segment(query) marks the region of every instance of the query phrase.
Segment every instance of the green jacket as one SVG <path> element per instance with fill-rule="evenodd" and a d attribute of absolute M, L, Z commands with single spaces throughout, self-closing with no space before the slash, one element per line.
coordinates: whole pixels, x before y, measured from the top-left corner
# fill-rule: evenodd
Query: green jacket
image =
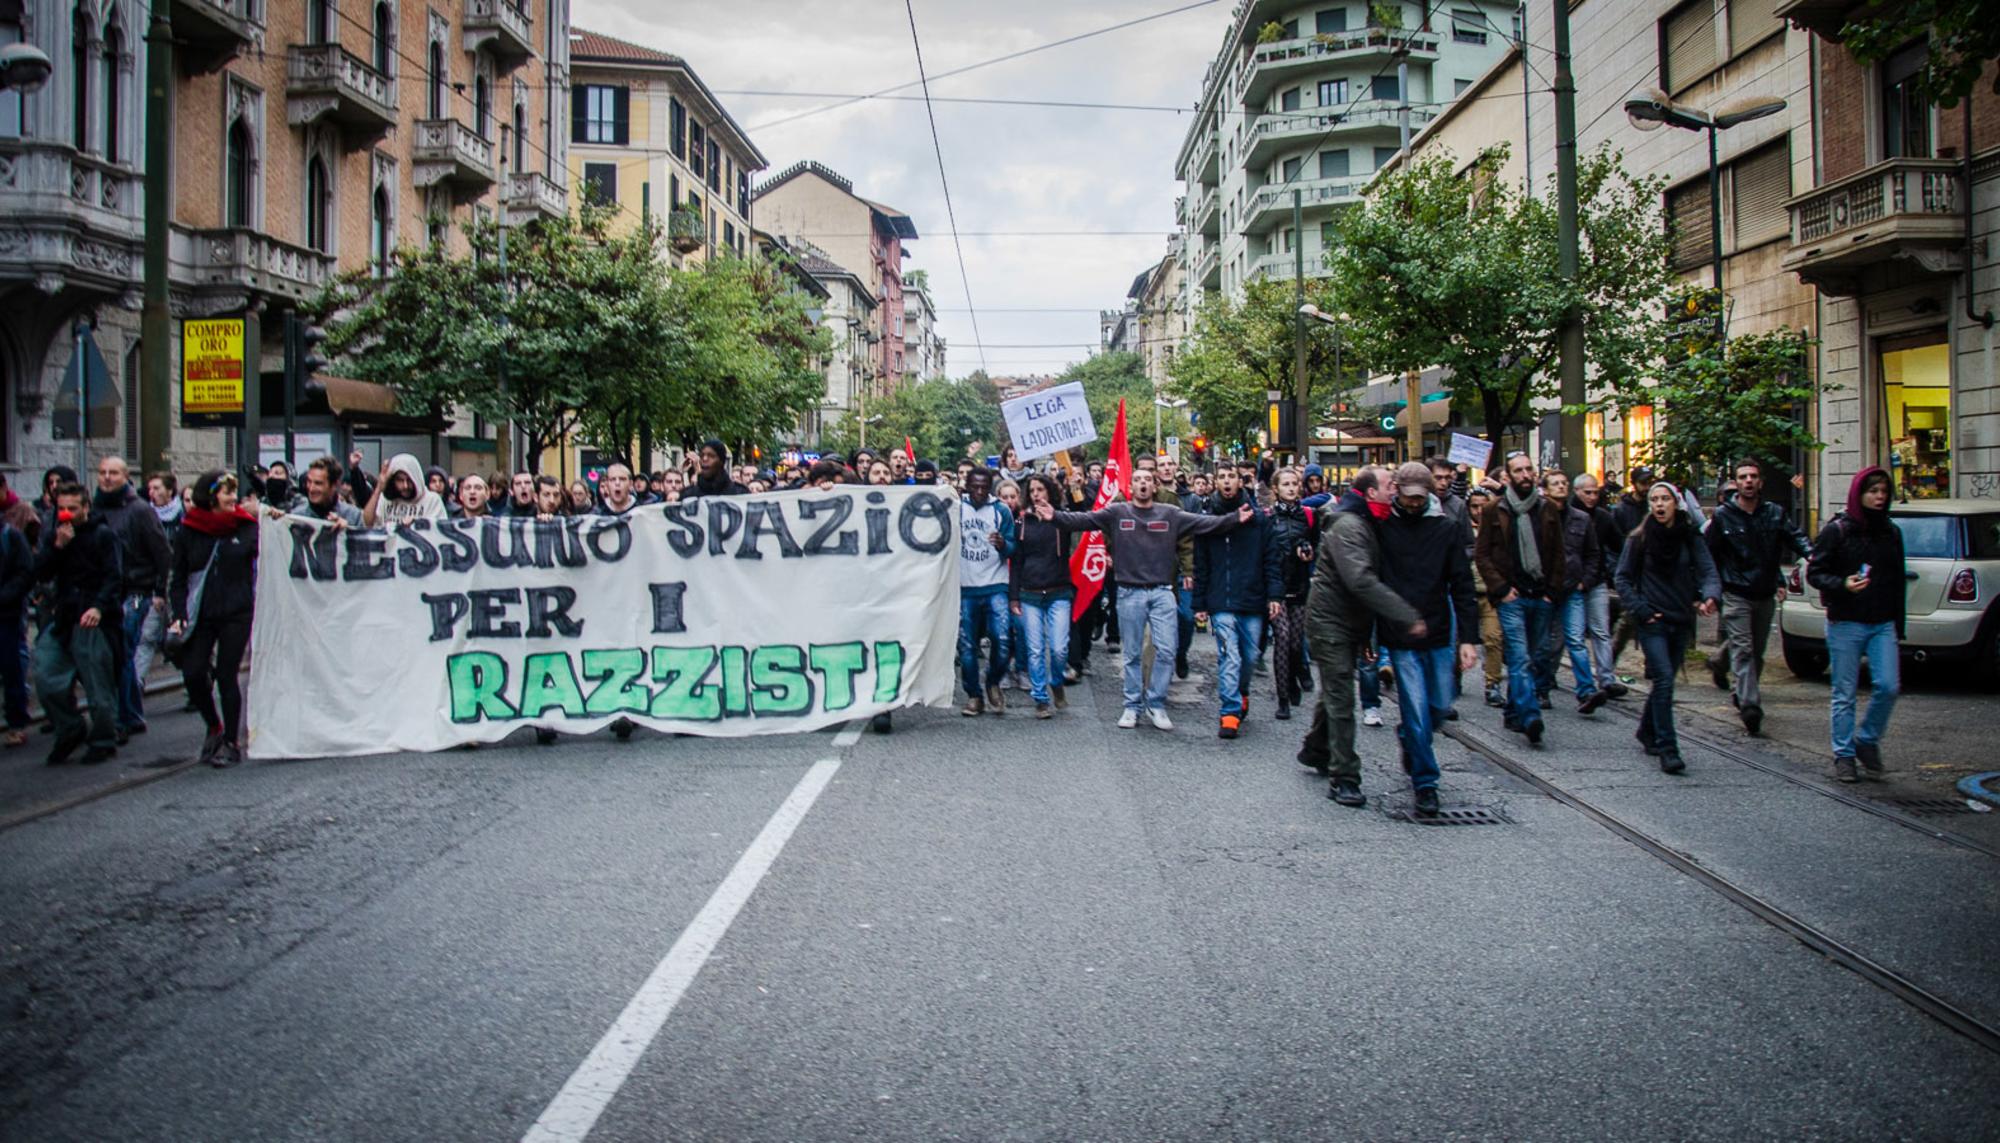
<path fill-rule="evenodd" d="M 1306 632 L 1317 656 L 1320 648 L 1338 644 L 1353 645 L 1367 640 L 1377 619 L 1406 627 L 1421 620 L 1418 612 L 1380 579 L 1381 553 L 1374 522 L 1364 499 L 1351 492 L 1337 501 L 1324 528 L 1307 603 Z"/>

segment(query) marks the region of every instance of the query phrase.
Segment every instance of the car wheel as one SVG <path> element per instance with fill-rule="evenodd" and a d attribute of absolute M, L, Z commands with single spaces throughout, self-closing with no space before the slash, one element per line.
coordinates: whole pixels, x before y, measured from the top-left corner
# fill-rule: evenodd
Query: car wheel
<path fill-rule="evenodd" d="M 1782 639 L 1782 653 L 1786 666 L 1794 675 L 1802 680 L 1816 680 L 1825 675 L 1829 665 L 1828 656 L 1824 650 L 1812 648 L 1787 637 Z"/>

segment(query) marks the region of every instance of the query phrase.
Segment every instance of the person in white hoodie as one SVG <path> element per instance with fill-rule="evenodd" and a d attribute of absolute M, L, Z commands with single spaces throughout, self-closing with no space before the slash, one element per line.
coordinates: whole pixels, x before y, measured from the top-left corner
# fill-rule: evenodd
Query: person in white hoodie
<path fill-rule="evenodd" d="M 1000 684 L 1010 654 L 1009 563 L 1016 543 L 1014 517 L 1005 504 L 991 498 L 992 474 L 987 468 L 977 466 L 968 472 L 960 513 L 960 572 L 961 616 L 958 645 L 962 682 L 969 700 L 961 713 L 972 718 L 990 708 L 996 714 L 1005 713 Z M 982 628 L 992 647 L 986 687 L 981 689 L 978 656 Z"/>
<path fill-rule="evenodd" d="M 441 498 L 426 487 L 422 466 L 412 454 L 402 453 L 396 455 L 386 464 L 363 512 L 364 525 L 372 528 L 394 524 L 417 518 L 440 520 L 447 518 L 447 510 Z"/>

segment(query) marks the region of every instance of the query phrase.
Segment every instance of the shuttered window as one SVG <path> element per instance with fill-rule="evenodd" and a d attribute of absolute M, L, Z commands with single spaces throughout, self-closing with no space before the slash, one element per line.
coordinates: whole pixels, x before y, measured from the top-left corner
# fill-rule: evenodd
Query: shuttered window
<path fill-rule="evenodd" d="M 1781 28 L 1783 21 L 1774 13 L 1778 0 L 1728 0 L 1730 50 L 1732 55 L 1745 51 Z"/>
<path fill-rule="evenodd" d="M 1712 0 L 1693 0 L 1693 2 L 1669 15 L 1661 24 L 1661 84 L 1669 93 L 1677 93 L 1717 67 L 1717 48 Z"/>
<path fill-rule="evenodd" d="M 1705 175 L 1686 184 L 1669 190 L 1667 196 L 1667 212 L 1672 244 L 1671 259 L 1674 270 L 1685 270 L 1712 263 L 1714 255 L 1711 229 L 1709 184 Z"/>
<path fill-rule="evenodd" d="M 1789 218 L 1784 203 L 1791 193 L 1789 156 L 1782 141 L 1775 145 L 1764 148 L 1731 164 L 1735 249 L 1740 250 L 1789 234 Z"/>

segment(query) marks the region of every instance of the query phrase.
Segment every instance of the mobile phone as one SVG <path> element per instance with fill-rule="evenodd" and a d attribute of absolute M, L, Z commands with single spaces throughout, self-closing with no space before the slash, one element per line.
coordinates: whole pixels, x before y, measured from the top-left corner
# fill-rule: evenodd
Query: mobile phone
<path fill-rule="evenodd" d="M 1870 577 L 1871 566 L 1864 562 L 1860 567 L 1857 574 L 1861 578 L 1865 579 Z"/>

